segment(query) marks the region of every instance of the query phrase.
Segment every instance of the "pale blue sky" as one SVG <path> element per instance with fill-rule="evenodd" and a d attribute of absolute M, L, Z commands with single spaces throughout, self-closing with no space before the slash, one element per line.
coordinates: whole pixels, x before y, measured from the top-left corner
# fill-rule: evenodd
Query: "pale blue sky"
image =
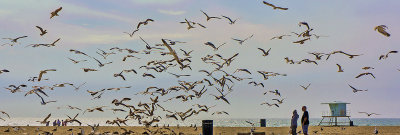
<path fill-rule="evenodd" d="M 0 5 L 0 38 L 15 37 L 26 35 L 30 37 L 20 40 L 21 45 L 11 46 L 0 46 L 0 69 L 9 69 L 10 73 L 0 74 L 0 87 L 5 87 L 11 84 L 48 85 L 65 82 L 79 83 L 88 82 L 79 92 L 69 88 L 59 88 L 53 91 L 47 91 L 50 97 L 45 99 L 59 101 L 45 106 L 40 105 L 38 97 L 33 95 L 24 97 L 23 93 L 12 94 L 4 90 L 0 90 L 0 109 L 10 113 L 14 117 L 42 117 L 50 112 L 57 116 L 72 115 L 77 111 L 56 110 L 58 106 L 70 105 L 87 108 L 104 105 L 111 106 L 111 101 L 116 98 L 130 97 L 135 100 L 129 103 L 137 103 L 141 100 L 149 100 L 148 96 L 136 96 L 132 94 L 145 90 L 149 86 L 167 87 L 177 85 L 176 78 L 166 73 L 154 74 L 158 78 L 154 79 L 140 77 L 146 71 L 137 69 L 146 62 L 160 57 L 137 55 L 143 59 L 122 63 L 122 54 L 111 56 L 106 60 L 115 62 L 102 68 L 100 72 L 84 73 L 80 68 L 99 68 L 94 61 L 74 65 L 66 58 L 85 59 L 85 57 L 68 52 L 69 49 L 76 49 L 100 58 L 95 52 L 98 48 L 106 50 L 115 46 L 137 50 L 145 49 L 145 45 L 138 36 L 142 37 L 152 45 L 161 43 L 161 37 L 188 42 L 175 47 L 194 51 L 192 61 L 193 71 L 187 70 L 171 69 L 170 72 L 193 75 L 186 80 L 195 81 L 206 77 L 197 71 L 201 69 L 211 70 L 213 68 L 202 63 L 200 57 L 215 53 L 202 43 L 210 41 L 217 44 L 228 43 L 217 52 L 225 56 L 231 56 L 239 51 L 239 56 L 226 70 L 232 72 L 238 68 L 247 68 L 254 73 L 250 75 L 258 82 L 263 82 L 266 87 L 262 88 L 247 85 L 248 81 L 235 83 L 234 91 L 226 97 L 231 101 L 231 106 L 216 100 L 207 94 L 203 99 L 198 99 L 185 103 L 175 102 L 161 104 L 173 110 L 183 111 L 185 106 L 197 103 L 219 106 L 210 112 L 225 110 L 231 114 L 227 116 L 213 116 L 209 114 L 201 114 L 196 118 L 289 118 L 293 109 L 299 109 L 304 105 L 309 106 L 311 117 L 320 117 L 322 111 L 326 111 L 328 107 L 319 103 L 339 100 L 348 102 L 352 117 L 366 117 L 358 111 L 374 112 L 382 114 L 376 118 L 400 118 L 399 92 L 400 66 L 398 54 L 389 55 L 389 59 L 378 61 L 379 56 L 393 50 L 400 50 L 399 43 L 400 2 L 395 0 L 382 1 L 378 0 L 346 0 L 324 1 L 317 0 L 273 1 L 275 5 L 290 8 L 286 11 L 275 10 L 263 4 L 261 0 L 205 0 L 201 1 L 187 0 L 122 0 L 118 1 L 100 0 L 71 0 L 65 1 L 43 0 L 1 0 Z M 364 55 L 352 59 L 339 55 L 334 55 L 327 61 L 320 61 L 318 66 L 310 64 L 290 65 L 285 63 L 284 57 L 299 60 L 306 58 L 314 59 L 308 52 L 320 52 L 327 53 L 341 49 L 348 53 Z M 305 30 L 297 25 L 301 21 L 307 21 L 314 29 L 313 33 L 329 36 L 307 42 L 301 46 L 291 43 L 297 39 L 292 36 L 282 40 L 269 40 L 275 36 Z M 260 102 L 273 102 L 274 95 L 262 95 L 264 91 L 278 89 L 286 99 L 280 108 L 260 106 Z M 124 89 L 118 92 L 110 91 L 105 93 L 101 100 L 90 100 L 91 96 L 85 91 L 132 85 L 132 89 Z M 50 81 L 36 83 L 26 82 L 30 76 L 37 76 L 40 70 L 54 68 L 58 70 L 45 75 Z M 200 10 L 207 12 L 211 16 L 225 15 L 239 20 L 233 25 L 229 25 L 226 19 L 207 21 Z M 154 21 L 143 27 L 131 38 L 121 32 L 133 30 L 137 23 L 151 17 Z M 111 76 L 121 70 L 131 68 L 138 70 L 139 75 L 127 75 L 127 82 Z M 260 75 L 255 72 L 259 70 L 286 73 L 286 77 L 277 77 L 264 81 Z M 206 25 L 206 29 L 198 28 L 187 31 L 185 24 L 180 24 L 185 18 Z M 49 43 L 61 37 L 56 47 L 46 48 L 25 48 L 24 46 L 34 43 Z M 360 68 L 371 65 L 376 79 L 365 77 L 354 79 L 356 75 L 365 71 Z M 384 24 L 389 27 L 388 31 L 392 36 L 387 38 L 372 30 L 375 26 Z M 93 113 L 80 117 L 115 117 L 111 110 L 104 113 Z M 244 38 L 253 34 L 254 37 L 240 46 L 230 38 Z M 63 7 L 60 16 L 49 19 L 50 12 L 61 6 Z M 347 84 L 370 91 L 354 94 Z M 258 47 L 266 49 L 272 48 L 270 56 L 262 57 Z M 40 37 L 36 24 L 49 31 L 44 37 Z M 336 63 L 342 64 L 345 72 L 337 73 Z M 306 92 L 298 85 L 312 84 Z M 173 96 L 162 97 L 163 101 Z M 1 44 L 9 42 L 2 39 Z M 210 87 L 210 93 L 216 92 Z M 126 115 L 119 112 L 118 116 Z M 240 73 L 241 76 L 250 76 Z"/>

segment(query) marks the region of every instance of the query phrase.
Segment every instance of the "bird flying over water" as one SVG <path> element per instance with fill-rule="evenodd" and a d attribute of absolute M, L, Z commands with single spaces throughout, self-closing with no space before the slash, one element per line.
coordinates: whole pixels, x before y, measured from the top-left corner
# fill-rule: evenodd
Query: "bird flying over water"
<path fill-rule="evenodd" d="M 369 117 L 372 115 L 379 115 L 381 114 L 374 113 L 360 112 L 358 113 L 362 113 L 365 114 Z"/>
<path fill-rule="evenodd" d="M 49 117 L 50 119 L 51 113 L 47 115 L 43 121 L 35 121 L 38 122 L 41 124 L 45 124 L 51 121 L 48 121 Z"/>

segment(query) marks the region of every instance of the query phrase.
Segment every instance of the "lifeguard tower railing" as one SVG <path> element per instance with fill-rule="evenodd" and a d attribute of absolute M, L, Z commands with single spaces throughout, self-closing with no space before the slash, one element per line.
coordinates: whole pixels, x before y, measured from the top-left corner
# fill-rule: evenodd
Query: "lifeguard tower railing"
<path fill-rule="evenodd" d="M 344 114 L 344 112 L 335 112 L 337 113 L 330 111 L 324 111 L 322 112 L 322 116 L 350 116 L 351 111 L 350 110 L 346 110 Z"/>
<path fill-rule="evenodd" d="M 320 122 L 318 126 L 349 126 L 347 125 L 353 126 L 353 122 L 351 121 L 350 116 L 351 111 L 350 110 L 346 110 L 346 111 L 337 112 L 327 111 L 323 111 L 322 114 L 323 119 Z M 340 119 L 342 119 L 344 118 L 345 120 L 340 121 Z M 350 121 L 344 121 L 348 119 Z M 323 121 L 326 119 L 328 121 Z"/>

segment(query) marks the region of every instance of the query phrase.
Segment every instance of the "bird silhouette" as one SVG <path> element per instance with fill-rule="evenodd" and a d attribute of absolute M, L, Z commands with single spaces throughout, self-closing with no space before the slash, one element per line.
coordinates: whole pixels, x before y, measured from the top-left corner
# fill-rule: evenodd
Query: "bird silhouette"
<path fill-rule="evenodd" d="M 369 117 L 373 115 L 379 115 L 381 114 L 374 113 L 360 112 L 358 113 L 362 113 L 365 114 Z"/>
<path fill-rule="evenodd" d="M 38 78 L 38 81 L 41 81 L 43 75 L 50 71 L 56 71 L 56 69 L 46 69 L 48 70 L 44 70 L 40 71 Z"/>
<path fill-rule="evenodd" d="M 338 67 L 338 71 L 336 72 L 344 72 L 341 66 L 342 65 L 336 64 Z"/>
<path fill-rule="evenodd" d="M 226 18 L 229 22 L 229 24 L 234 25 L 232 24 L 236 24 L 234 23 L 238 20 L 237 19 L 233 20 L 230 18 L 226 16 L 221 15 L 223 16 L 222 17 Z"/>
<path fill-rule="evenodd" d="M 389 28 L 385 25 L 378 25 L 380 26 L 376 26 L 374 29 L 374 30 L 379 32 L 381 34 L 387 37 L 390 37 L 390 35 L 387 31 L 386 33 L 386 29 L 387 29 Z"/>
<path fill-rule="evenodd" d="M 205 11 L 199 10 L 206 16 L 206 20 L 209 21 L 211 19 L 222 19 L 219 17 L 213 17 L 207 16 L 209 15 L 204 12 Z"/>
<path fill-rule="evenodd" d="M 59 16 L 58 13 L 59 12 L 62 10 L 62 7 L 59 7 L 59 8 L 50 13 L 51 14 L 50 19 L 51 19 L 56 16 Z"/>
<path fill-rule="evenodd" d="M 145 21 L 139 22 L 136 28 L 138 30 L 141 25 L 147 25 L 149 21 L 150 22 L 154 22 L 154 20 L 152 19 L 146 19 Z"/>
<path fill-rule="evenodd" d="M 307 86 L 300 85 L 300 87 L 301 87 L 305 90 L 307 90 L 311 84 L 310 82 Z"/>
<path fill-rule="evenodd" d="M 357 89 L 354 87 L 348 84 L 351 89 L 352 87 L 353 93 L 355 93 L 361 91 L 369 91 L 367 90 L 363 90 Z"/>
<path fill-rule="evenodd" d="M 45 30 L 39 26 L 36 26 L 36 29 L 37 27 L 40 31 L 41 32 L 40 35 L 41 36 L 45 35 L 47 32 L 47 30 Z"/>
<path fill-rule="evenodd" d="M 269 55 L 269 53 L 271 49 L 270 47 L 267 52 L 266 50 L 265 52 L 265 50 L 261 48 L 257 48 L 263 52 L 263 55 L 264 57 Z"/>
<path fill-rule="evenodd" d="M 273 8 L 275 11 L 275 9 L 284 10 L 288 10 L 288 8 L 279 7 L 269 3 L 265 1 L 263 1 L 264 4 L 269 6 Z"/>

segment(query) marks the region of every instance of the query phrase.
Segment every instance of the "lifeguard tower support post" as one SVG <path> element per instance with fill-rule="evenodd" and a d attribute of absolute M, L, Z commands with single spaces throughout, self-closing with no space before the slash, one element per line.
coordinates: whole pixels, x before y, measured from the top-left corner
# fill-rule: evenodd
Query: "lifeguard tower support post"
<path fill-rule="evenodd" d="M 348 123 L 346 122 L 342 122 L 338 121 L 338 118 L 348 118 L 349 120 L 349 122 L 348 122 L 350 126 L 353 126 L 353 121 L 351 121 L 350 117 L 349 112 L 346 108 L 346 105 L 351 103 L 349 103 L 338 101 L 333 101 L 335 102 L 327 103 L 320 103 L 323 104 L 328 104 L 330 109 L 330 111 L 328 112 L 323 112 L 322 116 L 322 120 L 320 121 L 319 126 L 322 124 L 326 123 L 328 127 L 329 126 L 344 126 L 348 124 L 341 124 L 342 123 Z M 326 118 L 330 120 L 327 122 L 322 121 Z M 341 125 L 339 125 L 340 123 Z"/>

